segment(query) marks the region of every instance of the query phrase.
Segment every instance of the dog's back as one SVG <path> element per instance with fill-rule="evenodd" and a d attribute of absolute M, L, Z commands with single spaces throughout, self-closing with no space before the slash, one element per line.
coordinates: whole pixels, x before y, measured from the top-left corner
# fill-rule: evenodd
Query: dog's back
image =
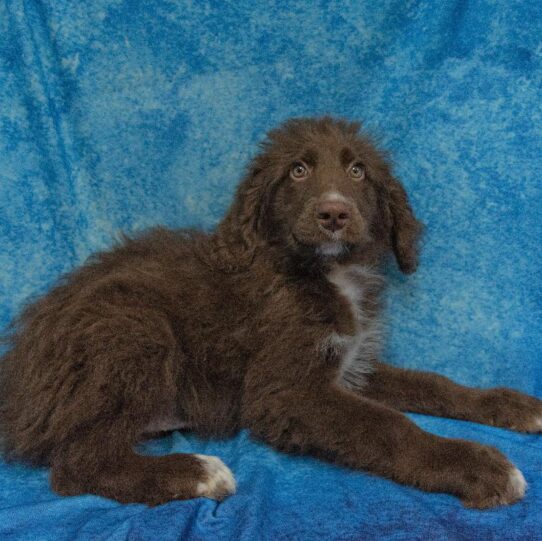
<path fill-rule="evenodd" d="M 218 335 L 228 335 L 226 328 L 235 323 L 229 313 L 235 299 L 229 294 L 228 277 L 221 277 L 195 255 L 195 248 L 208 242 L 206 235 L 155 229 L 136 239 L 127 239 L 113 250 L 96 255 L 81 268 L 62 279 L 49 293 L 27 307 L 13 326 L 8 338 L 11 348 L 2 359 L 0 429 L 6 456 L 38 464 L 49 464 L 54 451 L 85 425 L 105 418 L 122 405 L 123 387 L 142 387 L 140 397 L 144 401 L 144 388 L 156 384 L 161 398 L 164 417 L 183 406 L 176 401 L 179 369 L 189 374 L 193 393 L 187 393 L 186 411 L 192 423 L 205 416 L 205 411 L 194 410 L 214 407 L 211 398 L 189 401 L 204 372 L 207 386 L 213 375 L 207 366 L 200 366 L 211 356 L 216 357 Z M 230 423 L 201 423 L 210 433 L 226 430 Z M 153 363 L 168 364 L 169 377 L 156 380 L 157 368 Z M 143 356 L 138 359 L 130 355 L 138 344 L 144 347 Z M 224 389 L 232 386 L 228 379 L 234 376 L 222 373 Z M 130 366 L 138 364 L 134 381 L 130 380 Z M 231 405 L 220 410 L 232 413 Z M 183 367 L 178 362 L 180 358 L 187 359 Z M 145 342 L 153 345 L 145 352 Z"/>

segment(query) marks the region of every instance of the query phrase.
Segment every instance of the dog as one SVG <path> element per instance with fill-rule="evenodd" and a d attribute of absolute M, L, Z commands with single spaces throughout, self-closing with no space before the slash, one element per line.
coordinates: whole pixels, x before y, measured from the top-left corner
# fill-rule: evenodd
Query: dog
<path fill-rule="evenodd" d="M 465 506 L 482 509 L 515 502 L 523 497 L 527 485 L 522 473 L 496 449 L 468 441 L 443 438 L 423 431 L 399 410 L 457 418 L 530 433 L 542 432 L 542 401 L 506 388 L 481 390 L 460 386 L 441 376 L 389 366 L 380 361 L 379 299 L 384 284 L 383 267 L 391 254 L 405 274 L 416 271 L 421 224 L 414 215 L 404 189 L 393 173 L 384 153 L 376 148 L 358 123 L 327 117 L 291 119 L 269 133 L 239 186 L 229 211 L 212 233 L 155 228 L 135 237 L 125 237 L 115 248 L 96 255 L 60 281 L 50 292 L 25 308 L 6 334 L 10 346 L 2 361 L 0 423 L 5 459 L 50 466 L 51 487 L 60 495 L 91 493 L 118 500 L 156 505 L 172 500 L 204 497 L 220 500 L 236 491 L 233 473 L 216 457 L 194 454 L 142 457 L 133 448 L 146 434 L 185 428 L 206 437 L 227 437 L 247 428 L 252 436 L 286 453 L 311 455 L 353 469 L 370 472 L 427 491 L 450 493 L 460 498 Z"/>

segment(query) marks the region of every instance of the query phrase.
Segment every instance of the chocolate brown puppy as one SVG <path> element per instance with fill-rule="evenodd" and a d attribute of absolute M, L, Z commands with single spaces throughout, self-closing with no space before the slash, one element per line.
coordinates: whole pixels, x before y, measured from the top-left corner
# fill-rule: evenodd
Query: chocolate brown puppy
<path fill-rule="evenodd" d="M 83 266 L 64 277 L 54 289 L 24 310 L 9 333 L 11 348 L 2 360 L 0 425 L 6 458 L 50 466 L 52 489 L 63 495 L 94 493 L 125 502 L 143 502 L 150 505 L 202 496 L 220 499 L 236 491 L 234 476 L 218 458 L 191 454 L 152 457 L 137 455 L 133 445 L 149 431 L 186 428 L 208 437 L 226 437 L 245 427 L 252 435 L 285 452 L 307 454 L 427 490 L 455 494 L 469 507 L 485 508 L 514 502 L 524 495 L 526 484 L 522 474 L 497 449 L 461 440 L 441 438 L 421 430 L 398 410 L 454 417 L 527 432 L 542 432 L 542 401 L 508 389 L 479 390 L 462 387 L 441 376 L 386 366 L 379 361 L 379 296 L 384 284 L 380 266 L 388 253 L 393 253 L 403 273 L 413 273 L 417 265 L 417 241 L 421 228 L 410 207 L 404 189 L 392 173 L 384 156 L 359 129 L 359 124 L 327 118 L 291 120 L 269 133 L 239 186 L 232 207 L 213 233 L 156 228 L 95 256 Z"/>

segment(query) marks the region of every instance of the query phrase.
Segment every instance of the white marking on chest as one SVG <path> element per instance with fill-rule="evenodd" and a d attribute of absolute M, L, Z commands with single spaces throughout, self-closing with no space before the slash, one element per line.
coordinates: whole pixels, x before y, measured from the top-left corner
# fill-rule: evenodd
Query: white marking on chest
<path fill-rule="evenodd" d="M 363 300 L 368 290 L 378 285 L 381 278 L 369 268 L 358 265 L 336 267 L 328 276 L 329 281 L 337 287 L 340 294 L 348 300 L 356 326 L 356 332 L 355 336 L 332 334 L 329 339 L 329 346 L 342 349 L 342 357 L 339 375 L 339 383 L 348 388 L 360 388 L 365 382 L 365 376 L 372 371 L 372 362 L 378 355 L 381 333 L 378 321 L 364 312 L 363 307 Z"/>
<path fill-rule="evenodd" d="M 159 416 L 155 417 L 148 423 L 143 432 L 146 433 L 151 433 L 167 431 L 177 430 L 190 427 L 188 422 L 183 421 L 174 414 Z"/>

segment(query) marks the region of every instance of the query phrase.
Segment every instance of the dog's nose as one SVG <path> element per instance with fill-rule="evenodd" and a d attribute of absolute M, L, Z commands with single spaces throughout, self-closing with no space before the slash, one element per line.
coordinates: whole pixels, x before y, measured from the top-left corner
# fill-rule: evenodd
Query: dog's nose
<path fill-rule="evenodd" d="M 332 232 L 339 231 L 345 227 L 350 217 L 350 214 L 347 205 L 339 201 L 328 201 L 319 204 L 317 208 L 317 219 L 319 224 L 326 229 Z"/>

